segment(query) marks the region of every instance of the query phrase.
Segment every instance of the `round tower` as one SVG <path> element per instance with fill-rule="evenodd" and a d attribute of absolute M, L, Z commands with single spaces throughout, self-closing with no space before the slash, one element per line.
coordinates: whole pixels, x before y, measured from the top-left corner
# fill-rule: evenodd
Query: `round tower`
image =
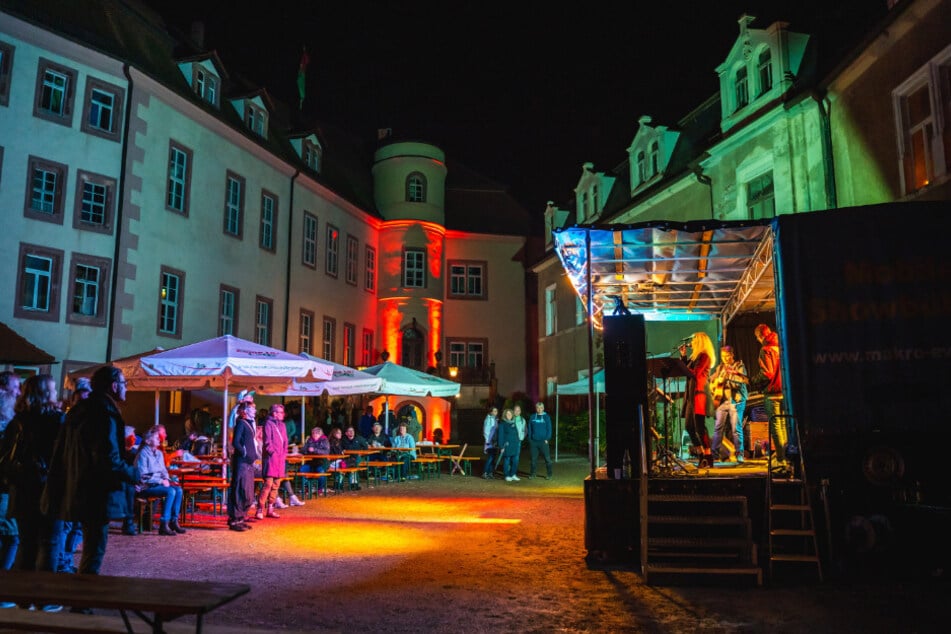
<path fill-rule="evenodd" d="M 445 289 L 444 271 L 445 215 L 444 207 L 446 170 L 444 152 L 435 146 L 420 142 L 392 142 L 377 149 L 372 170 L 375 203 L 384 220 L 379 230 L 378 303 L 379 344 L 382 349 L 390 353 L 390 360 L 412 368 L 424 370 L 437 364 L 435 354 L 441 348 L 443 304 Z"/>

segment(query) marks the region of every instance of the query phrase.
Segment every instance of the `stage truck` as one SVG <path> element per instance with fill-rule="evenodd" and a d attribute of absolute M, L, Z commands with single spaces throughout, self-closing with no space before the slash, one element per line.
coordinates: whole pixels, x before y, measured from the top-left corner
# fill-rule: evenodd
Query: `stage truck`
<path fill-rule="evenodd" d="M 662 315 L 667 319 L 705 314 L 720 321 L 723 331 L 746 312 L 773 311 L 781 340 L 785 409 L 798 427 L 822 556 L 829 571 L 894 566 L 935 574 L 947 568 L 951 546 L 951 292 L 951 252 L 946 231 L 951 203 L 945 201 L 887 204 L 786 215 L 758 222 L 697 221 L 570 227 L 555 233 L 555 248 L 582 301 L 592 288 L 592 321 L 598 326 L 616 314 Z M 597 501 L 596 486 L 588 503 L 609 509 L 617 499 Z M 586 519 L 594 531 L 603 520 L 595 513 Z M 613 473 L 612 455 L 609 432 L 607 475 Z M 636 522 L 636 512 L 625 521 Z"/>

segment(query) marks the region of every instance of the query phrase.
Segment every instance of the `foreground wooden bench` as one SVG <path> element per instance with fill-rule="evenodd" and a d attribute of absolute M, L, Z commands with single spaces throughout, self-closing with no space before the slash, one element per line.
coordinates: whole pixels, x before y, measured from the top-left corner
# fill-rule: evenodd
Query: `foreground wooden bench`
<path fill-rule="evenodd" d="M 98 614 L 87 615 L 67 612 L 51 613 L 14 608 L 3 610 L 0 616 L 0 625 L 4 631 L 25 631 L 58 633 L 93 632 L 108 634 L 143 634 L 154 631 L 146 622 L 129 621 L 128 626 L 121 616 Z M 273 630 L 251 629 L 245 626 L 211 625 L 202 625 L 200 632 L 207 634 L 273 634 Z M 162 623 L 162 631 L 168 634 L 184 634 L 196 631 L 196 625 L 187 623 Z M 330 630 L 316 630 L 323 633 Z"/>

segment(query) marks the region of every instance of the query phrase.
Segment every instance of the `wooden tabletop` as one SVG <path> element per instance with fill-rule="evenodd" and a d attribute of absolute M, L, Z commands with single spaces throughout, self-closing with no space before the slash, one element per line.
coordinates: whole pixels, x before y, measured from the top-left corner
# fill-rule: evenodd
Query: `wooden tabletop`
<path fill-rule="evenodd" d="M 79 574 L 67 574 L 47 572 L 2 570 L 0 574 L 0 600 L 43 605 L 56 604 L 74 607 L 142 611 L 162 615 L 166 620 L 187 614 L 202 615 L 249 592 L 251 587 L 245 584 Z"/>

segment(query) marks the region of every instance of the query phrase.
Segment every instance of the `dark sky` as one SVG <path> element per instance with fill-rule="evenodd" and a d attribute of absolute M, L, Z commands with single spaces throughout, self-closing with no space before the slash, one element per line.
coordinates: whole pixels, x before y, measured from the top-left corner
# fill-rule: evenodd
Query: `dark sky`
<path fill-rule="evenodd" d="M 754 28 L 764 28 L 777 18 L 789 21 L 792 29 L 819 34 L 826 51 L 854 32 L 862 32 L 885 12 L 885 0 L 708 0 L 653 2 L 630 0 L 623 2 L 448 1 L 344 0 L 340 3 L 274 0 L 254 5 L 220 1 L 145 0 L 173 25 L 187 32 L 190 22 L 201 19 L 205 23 L 206 46 L 217 50 L 229 72 L 241 74 L 286 102 L 296 99 L 296 75 L 302 44 L 310 51 L 305 112 L 369 139 L 382 127 L 436 143 L 453 159 L 505 184 L 533 214 L 541 214 L 546 201 L 566 202 L 586 160 L 600 169 L 611 169 L 623 160 L 641 115 L 650 114 L 655 122 L 671 125 L 719 89 L 714 68 L 724 59 L 738 33 L 737 19 L 745 11 L 757 17 Z"/>

